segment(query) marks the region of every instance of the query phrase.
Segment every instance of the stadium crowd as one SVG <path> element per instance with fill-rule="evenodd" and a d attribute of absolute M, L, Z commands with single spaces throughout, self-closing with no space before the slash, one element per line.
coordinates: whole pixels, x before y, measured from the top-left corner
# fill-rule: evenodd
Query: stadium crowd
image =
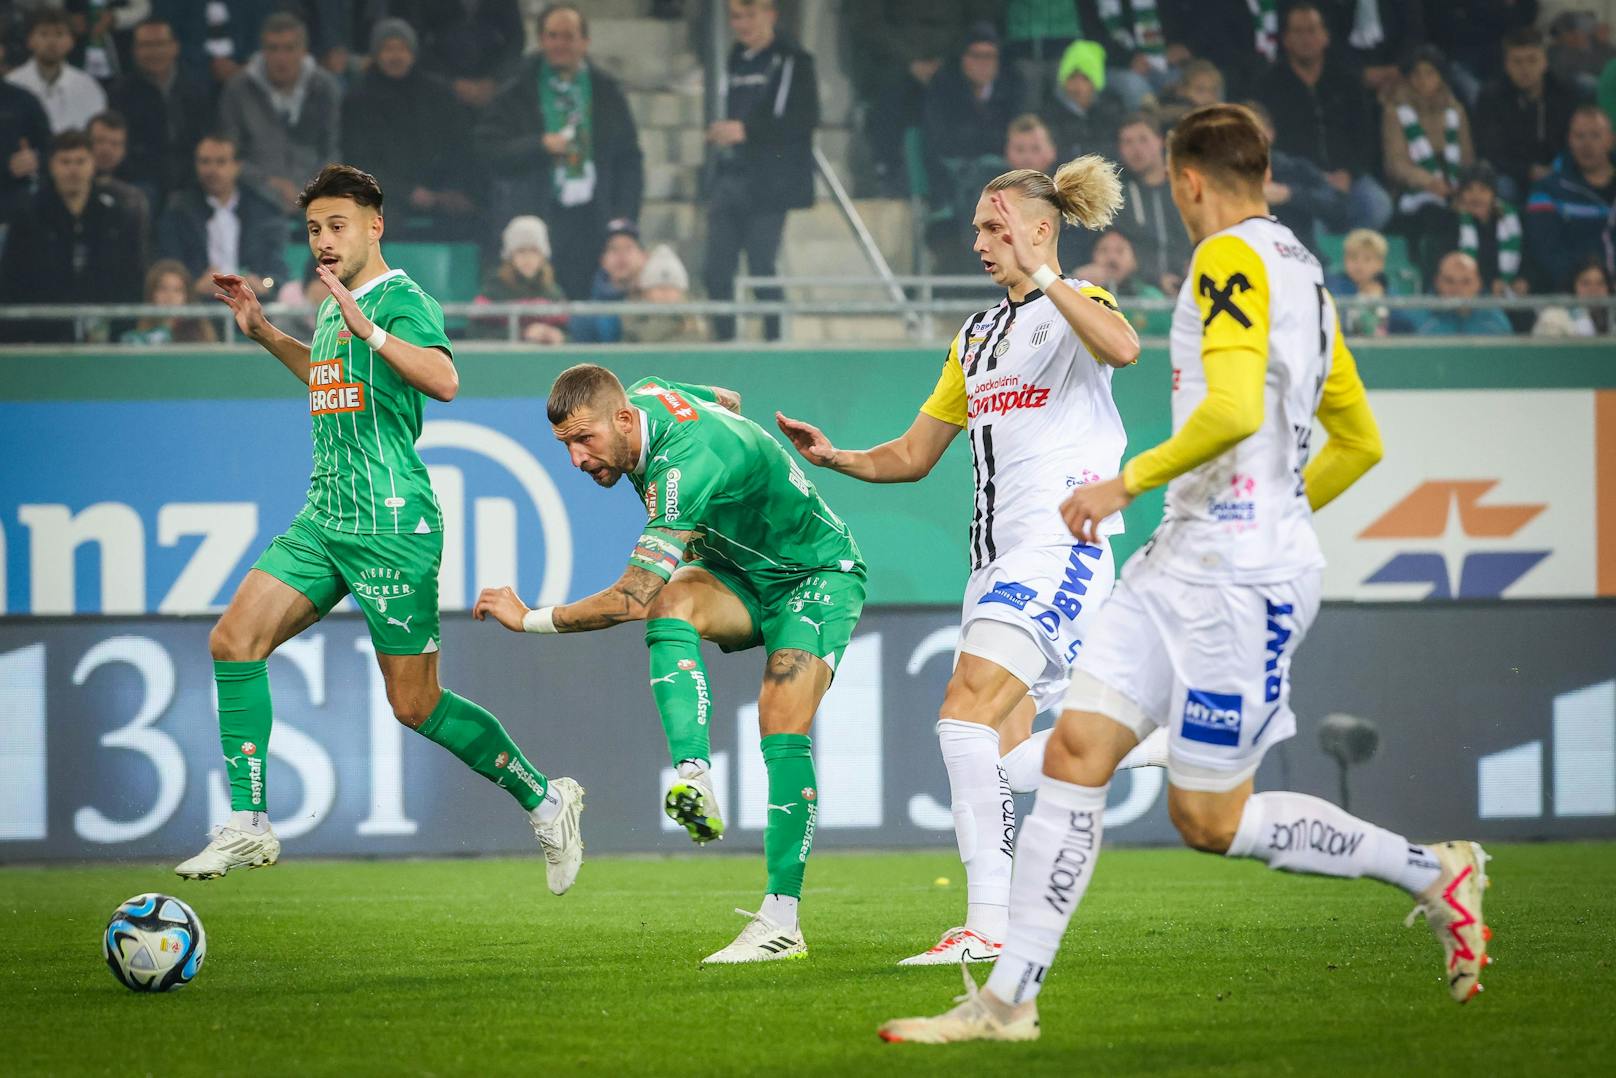
<path fill-rule="evenodd" d="M 70 0 L 66 2 L 0 3 L 0 215 L 6 223 L 0 262 L 0 304 L 172 303 L 211 296 L 213 272 L 242 272 L 267 296 L 296 304 L 320 298 L 319 285 L 299 248 L 301 184 L 328 160 L 348 160 L 377 175 L 387 193 L 388 240 L 473 246 L 481 252 L 479 300 L 534 304 L 518 332 L 529 343 L 729 339 L 734 320 L 677 316 L 569 317 L 540 309 L 561 299 L 729 299 L 743 255 L 749 274 L 772 276 L 788 212 L 814 202 L 813 139 L 821 111 L 814 57 L 786 31 L 799 4 L 761 0 L 652 0 L 646 14 L 679 19 L 704 3 L 727 3 L 732 41 L 705 141 L 706 230 L 698 291 L 675 244 L 648 245 L 638 229 L 646 178 L 640 132 L 622 84 L 589 58 L 588 4 L 482 0 Z M 1540 12 L 1538 0 L 862 0 L 841 5 L 842 51 L 855 94 L 856 173 L 862 193 L 914 199 L 924 210 L 933 270 L 974 273 L 968 224 L 982 183 L 1012 166 L 1049 170 L 1070 157 L 1097 152 L 1122 163 L 1126 206 L 1110 231 L 1063 236 L 1062 265 L 1129 298 L 1175 294 L 1191 251 L 1168 191 L 1163 135 L 1189 110 L 1219 100 L 1250 104 L 1273 134 L 1272 209 L 1327 260 L 1338 295 L 1609 295 L 1616 258 L 1616 46 L 1591 12 Z M 1541 311 L 1360 309 L 1351 327 L 1356 333 L 1609 333 L 1607 305 Z M 110 331 L 133 343 L 212 339 L 212 321 L 156 318 Z M 0 321 L 0 339 L 73 340 L 73 323 Z M 506 317 L 471 318 L 464 332 L 503 338 Z"/>

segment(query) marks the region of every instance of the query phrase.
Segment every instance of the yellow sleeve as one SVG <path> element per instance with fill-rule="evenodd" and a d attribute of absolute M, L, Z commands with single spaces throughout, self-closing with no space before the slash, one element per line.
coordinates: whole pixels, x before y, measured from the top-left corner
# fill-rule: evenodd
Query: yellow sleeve
<path fill-rule="evenodd" d="M 967 427 L 967 398 L 964 374 L 959 357 L 959 336 L 956 336 L 951 345 L 936 386 L 920 409 L 922 413 L 947 423 L 963 428 Z"/>
<path fill-rule="evenodd" d="M 1101 287 L 1090 284 L 1086 284 L 1078 288 L 1079 293 L 1099 303 L 1120 317 L 1124 317 L 1113 294 Z"/>
<path fill-rule="evenodd" d="M 1203 324 L 1201 358 L 1207 387 L 1206 396 L 1170 439 L 1130 460 L 1123 472 L 1124 485 L 1131 495 L 1152 489 L 1217 457 L 1260 428 L 1263 418 L 1269 335 L 1269 289 L 1265 265 L 1248 243 L 1236 236 L 1222 235 L 1202 243 L 1197 249 L 1190 271 Z"/>
<path fill-rule="evenodd" d="M 1330 371 L 1324 383 L 1317 415 L 1329 437 L 1319 454 L 1308 463 L 1302 474 L 1310 507 L 1316 511 L 1341 494 L 1382 458 L 1383 450 L 1377 423 L 1367 400 L 1365 389 L 1337 318 L 1335 342 Z"/>

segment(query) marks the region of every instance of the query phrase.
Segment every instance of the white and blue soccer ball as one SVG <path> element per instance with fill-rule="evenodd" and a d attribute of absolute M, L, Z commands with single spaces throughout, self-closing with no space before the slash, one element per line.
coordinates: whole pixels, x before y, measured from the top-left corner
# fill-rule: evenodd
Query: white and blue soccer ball
<path fill-rule="evenodd" d="M 129 989 L 141 992 L 161 992 L 179 988 L 191 982 L 200 970 L 206 954 L 206 939 L 202 924 L 193 909 L 180 899 L 158 893 L 145 893 L 126 900 L 111 917 L 103 936 L 103 949 L 107 964 L 115 978 Z"/>

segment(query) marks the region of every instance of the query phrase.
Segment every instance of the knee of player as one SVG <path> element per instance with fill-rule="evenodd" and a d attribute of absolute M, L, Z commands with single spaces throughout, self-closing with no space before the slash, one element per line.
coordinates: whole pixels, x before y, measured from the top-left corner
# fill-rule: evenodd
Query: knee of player
<path fill-rule="evenodd" d="M 250 635 L 242 630 L 238 623 L 226 618 L 221 618 L 210 631 L 209 642 L 211 656 L 214 660 L 229 662 L 245 662 L 266 658 L 268 654 L 259 654 Z"/>
<path fill-rule="evenodd" d="M 395 717 L 399 723 L 413 730 L 423 725 L 435 710 L 439 693 L 425 693 L 413 690 L 389 693 L 389 702 Z"/>
<path fill-rule="evenodd" d="M 1187 846 L 1198 851 L 1225 855 L 1232 844 L 1238 825 L 1238 820 L 1231 822 L 1214 815 L 1189 808 L 1170 796 L 1168 805 L 1170 819 Z"/>
<path fill-rule="evenodd" d="M 686 588 L 670 585 L 662 588 L 652 599 L 646 610 L 646 617 L 648 621 L 652 619 L 672 619 L 690 623 L 695 614 L 695 605 Z"/>

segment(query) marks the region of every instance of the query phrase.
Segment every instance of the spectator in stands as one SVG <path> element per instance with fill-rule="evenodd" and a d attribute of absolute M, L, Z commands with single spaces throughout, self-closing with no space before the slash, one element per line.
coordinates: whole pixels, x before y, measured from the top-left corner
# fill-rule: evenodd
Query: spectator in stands
<path fill-rule="evenodd" d="M 1513 32 L 1503 40 L 1504 76 L 1489 83 L 1477 101 L 1476 115 L 1487 120 L 1475 128 L 1477 154 L 1498 169 L 1501 182 L 1500 193 L 1513 203 L 1521 200 L 1532 184 L 1548 177 L 1558 152 L 1565 146 L 1571 113 L 1577 104 L 1573 92 L 1548 72 L 1548 61 L 1540 32 L 1529 27 Z"/>
<path fill-rule="evenodd" d="M 1256 81 L 1278 55 L 1279 15 L 1286 4 L 1275 0 L 1156 0 L 1168 42 L 1166 54 L 1169 63 L 1178 67 L 1193 57 L 1211 61 L 1224 76 L 1226 94 L 1233 100 L 1251 96 Z"/>
<path fill-rule="evenodd" d="M 1351 198 L 1350 221 L 1354 227 L 1382 228 L 1392 215 L 1391 197 L 1373 176 L 1377 144 L 1373 123 L 1373 102 L 1356 74 L 1326 54 L 1330 41 L 1319 7 L 1308 0 L 1301 0 L 1285 12 L 1282 40 L 1284 58 L 1258 80 L 1255 97 L 1265 105 L 1275 125 L 1275 148 L 1310 161 L 1325 173 L 1331 184 Z"/>
<path fill-rule="evenodd" d="M 1389 245 L 1385 237 L 1378 232 L 1367 229 L 1356 229 L 1347 234 L 1343 242 L 1344 273 L 1328 273 L 1325 283 L 1330 292 L 1338 298 L 1362 297 L 1366 299 L 1381 298 L 1388 294 L 1388 284 L 1385 272 Z M 1349 336 L 1384 336 L 1392 332 L 1392 313 L 1389 308 L 1376 306 L 1342 310 L 1340 315 L 1343 329 Z"/>
<path fill-rule="evenodd" d="M 858 100 L 862 105 L 862 127 L 874 169 L 878 192 L 887 198 L 907 195 L 904 132 L 921 126 L 926 88 L 972 22 L 986 15 L 985 0 L 864 0 L 843 7 L 851 56 L 851 75 Z"/>
<path fill-rule="evenodd" d="M 1442 50 L 1453 66 L 1449 76 L 1459 97 L 1468 103 L 1476 102 L 1480 86 L 1498 77 L 1501 58 L 1499 44 L 1510 33 L 1535 24 L 1539 10 L 1539 0 L 1443 0 L 1427 5 L 1430 16 L 1426 28 L 1428 41 Z"/>
<path fill-rule="evenodd" d="M 1428 312 L 1418 324 L 1416 332 L 1421 335 L 1458 336 L 1485 335 L 1507 335 L 1513 332 L 1511 324 L 1503 312 L 1495 308 L 1480 309 L 1462 308 Z M 1437 296 L 1450 299 L 1475 299 L 1482 291 L 1482 280 L 1474 258 L 1460 251 L 1452 251 L 1441 259 L 1435 282 Z"/>
<path fill-rule="evenodd" d="M 1404 64 L 1405 80 L 1389 93 L 1382 115 L 1382 142 L 1386 176 L 1398 191 L 1397 207 L 1407 233 L 1415 237 L 1446 233 L 1451 216 L 1448 205 L 1456 192 L 1459 173 L 1475 163 L 1468 115 L 1448 87 L 1442 72 L 1443 56 L 1430 46 L 1415 51 Z"/>
<path fill-rule="evenodd" d="M 156 345 L 175 343 L 211 343 L 219 340 L 216 328 L 210 319 L 173 316 L 141 318 L 136 326 L 120 335 L 120 344 Z M 162 259 L 152 264 L 145 277 L 144 302 L 154 306 L 184 306 L 192 302 L 189 272 L 183 264 L 171 259 Z"/>
<path fill-rule="evenodd" d="M 263 20 L 260 49 L 224 88 L 219 104 L 221 126 L 239 148 L 243 183 L 260 188 L 290 214 L 304 185 L 320 168 L 338 158 L 341 88 L 335 78 L 318 66 L 309 52 L 306 26 L 294 15 L 281 11 Z"/>
<path fill-rule="evenodd" d="M 609 302 L 622 301 L 633 296 L 647 257 L 635 224 L 627 219 L 610 222 L 598 269 L 588 296 L 590 301 Z M 569 326 L 569 336 L 574 343 L 616 343 L 622 339 L 621 319 L 615 315 L 573 316 Z"/>
<path fill-rule="evenodd" d="M 1597 105 L 1581 105 L 1574 111 L 1569 127 L 1567 152 L 1560 157 L 1553 172 L 1533 187 L 1526 205 L 1525 245 L 1532 288 L 1538 292 L 1565 292 L 1570 288 L 1575 268 L 1591 255 L 1602 254 L 1603 241 L 1601 231 L 1616 210 L 1616 168 L 1611 157 L 1616 147 L 1611 121 Z"/>
<path fill-rule="evenodd" d="M 389 0 L 388 13 L 403 18 L 420 33 L 423 65 L 448 80 L 456 96 L 468 107 L 479 110 L 487 106 L 520 59 L 526 41 L 518 0 Z"/>
<path fill-rule="evenodd" d="M 1541 310 L 1532 332 L 1534 336 L 1571 337 L 1593 337 L 1610 335 L 1613 326 L 1610 298 L 1612 293 L 1610 273 L 1600 258 L 1594 257 L 1583 262 L 1574 277 L 1573 294 L 1587 303 L 1569 308 L 1552 307 Z"/>
<path fill-rule="evenodd" d="M 32 202 L 12 219 L 4 254 L 0 259 L 0 302 L 16 304 L 82 304 L 138 302 L 144 272 L 140 221 L 95 179 L 93 158 L 87 134 L 71 129 L 53 137 L 47 164 L 48 183 L 43 184 Z M 69 320 L 43 323 L 0 323 L 0 330 L 11 340 L 49 342 L 73 340 L 74 330 Z"/>
<path fill-rule="evenodd" d="M 66 62 L 75 45 L 71 17 L 59 7 L 41 7 L 30 17 L 27 41 L 31 59 L 5 76 L 7 81 L 32 93 L 38 98 L 47 116 L 53 134 L 69 130 L 82 130 L 92 116 L 106 109 L 106 96 L 100 84 L 84 71 Z"/>
<path fill-rule="evenodd" d="M 1112 87 L 1122 109 L 1128 112 L 1137 111 L 1173 82 L 1173 73 L 1167 58 L 1167 42 L 1156 0 L 1081 0 L 1076 6 L 1081 15 L 1083 36 L 1091 43 L 1101 48 L 1105 66 L 1105 78 Z"/>
<path fill-rule="evenodd" d="M 1484 291 L 1496 296 L 1520 295 L 1528 291 L 1523 262 L 1523 229 L 1520 215 L 1515 207 L 1498 196 L 1496 174 L 1484 163 L 1463 171 L 1458 181 L 1453 210 L 1445 215 L 1444 228 L 1434 237 L 1449 250 L 1460 250 L 1476 259 Z M 1423 272 L 1426 263 L 1417 257 Z M 1433 274 L 1425 272 L 1427 279 Z"/>
<path fill-rule="evenodd" d="M 588 24 L 580 10 L 570 4 L 551 4 L 539 21 L 540 53 L 526 59 L 517 76 L 503 88 L 479 120 L 477 140 L 496 180 L 495 211 L 538 214 L 547 222 L 555 248 L 558 279 L 565 294 L 575 297 L 587 294 L 604 243 L 607 223 L 617 219 L 637 220 L 643 192 L 643 159 L 636 125 L 618 82 L 588 60 Z"/>
<path fill-rule="evenodd" d="M 1402 60 L 1414 49 L 1426 43 L 1427 6 L 1419 0 L 1318 0 L 1330 36 L 1339 54 L 1350 68 L 1359 73 L 1364 85 L 1377 94 L 1390 89 L 1401 77 Z"/>
<path fill-rule="evenodd" d="M 6 222 L 32 199 L 35 186 L 40 178 L 42 158 L 50 143 L 49 121 L 37 97 L 28 91 L 5 80 L 0 80 L 0 151 L 6 166 L 0 173 L 0 222 Z"/>
<path fill-rule="evenodd" d="M 1341 233 L 1349 227 L 1350 202 L 1348 196 L 1334 186 L 1317 166 L 1305 159 L 1270 148 L 1270 179 L 1265 185 L 1265 196 L 1274 216 L 1287 226 L 1310 248 L 1317 248 L 1317 234 L 1320 227 L 1332 233 Z M 1258 118 L 1271 144 L 1274 138 L 1273 121 L 1260 102 L 1251 101 L 1246 104 Z"/>
<path fill-rule="evenodd" d="M 1003 159 L 982 158 L 980 171 L 965 176 L 967 190 L 979 190 L 998 175 L 1013 169 L 1030 169 L 1050 175 L 1056 171 L 1061 160 L 1049 128 L 1036 114 L 1026 113 L 1013 120 L 1008 128 Z M 1095 234 L 1086 229 L 1068 226 L 1062 222 L 1058 245 L 1058 258 L 1062 266 L 1071 267 L 1089 261 L 1092 256 Z M 960 237 L 964 240 L 956 246 L 960 258 L 969 255 L 971 268 L 979 268 L 979 259 L 968 250 L 974 235 L 974 205 L 961 205 Z M 1074 150 L 1065 159 L 1080 155 L 1081 150 Z"/>
<path fill-rule="evenodd" d="M 126 158 L 127 142 L 127 126 L 122 116 L 112 109 L 93 116 L 87 128 L 97 180 L 137 216 L 142 224 L 141 234 L 143 238 L 149 237 L 154 215 L 149 194 L 123 178 L 123 167 Z M 142 251 L 142 264 L 147 260 L 149 248 Z"/>
<path fill-rule="evenodd" d="M 814 58 L 799 45 L 776 33 L 777 12 L 773 0 L 728 0 L 729 23 L 736 40 L 727 62 L 726 117 L 708 126 L 707 135 L 713 179 L 708 207 L 705 281 L 709 297 L 726 301 L 734 296 L 733 283 L 743 249 L 751 276 L 773 276 L 787 210 L 812 206 L 814 195 L 813 133 L 821 118 Z M 734 319 L 717 316 L 713 321 L 715 337 L 725 341 L 734 338 Z M 772 316 L 765 319 L 765 334 L 771 341 L 779 338 L 779 319 Z M 779 290 L 759 289 L 759 299 L 779 299 Z"/>
<path fill-rule="evenodd" d="M 648 257 L 637 281 L 637 299 L 649 303 L 683 303 L 688 301 L 689 281 L 688 273 L 675 252 L 668 245 L 658 245 Z M 623 341 L 633 343 L 658 343 L 698 342 L 707 339 L 700 320 L 695 315 L 668 314 L 626 315 L 622 318 Z"/>
<path fill-rule="evenodd" d="M 1057 90 L 1041 115 L 1053 138 L 1056 154 L 1061 159 L 1069 159 L 1090 152 L 1110 154 L 1125 113 L 1115 95 L 1107 92 L 1106 56 L 1103 48 L 1093 41 L 1075 41 L 1065 50 L 1057 70 Z"/>
<path fill-rule="evenodd" d="M 417 66 L 418 39 L 414 30 L 400 18 L 383 18 L 373 26 L 370 38 L 370 63 L 367 71 L 355 81 L 342 102 L 341 146 L 344 159 L 361 162 L 391 194 L 387 235 L 394 240 L 478 240 L 473 194 L 478 172 L 466 166 L 471 157 L 471 114 L 442 80 Z"/>
<path fill-rule="evenodd" d="M 1616 48 L 1610 44 L 1608 27 L 1602 28 L 1596 15 L 1590 11 L 1562 11 L 1550 22 L 1549 31 L 1552 42 L 1547 51 L 1549 68 L 1561 82 L 1574 88 L 1580 96 L 1592 97 L 1597 90 L 1600 73 L 1606 64 L 1616 57 Z"/>
<path fill-rule="evenodd" d="M 1127 119 L 1119 131 L 1118 148 L 1123 168 L 1122 176 L 1124 204 L 1114 226 L 1131 241 L 1144 276 L 1167 294 L 1176 295 L 1189 262 L 1193 248 L 1170 193 L 1163 142 L 1153 119 L 1147 114 L 1137 113 Z"/>
<path fill-rule="evenodd" d="M 186 184 L 191 172 L 193 150 L 215 110 L 207 87 L 182 74 L 178 66 L 179 45 L 169 22 L 156 18 L 144 20 L 134 28 L 132 39 L 133 69 L 111 84 L 108 101 L 128 121 L 126 177 L 146 191 L 154 207 L 161 207 L 168 194 Z"/>
<path fill-rule="evenodd" d="M 1004 31 L 999 59 L 1001 69 L 1014 72 L 1020 96 L 1012 105 L 1015 113 L 1039 110 L 1044 104 L 1060 59 L 1069 45 L 1082 36 L 1077 7 L 1073 0 L 1002 0 Z"/>
<path fill-rule="evenodd" d="M 967 36 L 957 61 L 941 70 L 928 87 L 925 109 L 925 139 L 928 156 L 932 161 L 933 190 L 944 189 L 950 202 L 958 192 L 946 178 L 969 162 L 982 157 L 1000 155 L 1009 121 L 1018 114 L 1021 95 L 1019 75 L 1001 65 L 999 37 L 990 23 L 974 24 Z"/>
<path fill-rule="evenodd" d="M 1158 287 L 1142 277 L 1133 245 L 1124 233 L 1112 228 L 1101 234 L 1094 243 L 1092 261 L 1075 269 L 1072 275 L 1105 288 L 1120 300 L 1135 299 L 1163 299 L 1165 294 Z M 1171 313 L 1141 314 L 1134 312 L 1127 316 L 1140 335 L 1158 335 L 1167 333 L 1171 320 Z M 1121 304 L 1127 314 L 1128 303 Z"/>
<path fill-rule="evenodd" d="M 1185 115 L 1193 109 L 1225 101 L 1225 83 L 1221 73 L 1209 60 L 1190 60 L 1179 69 L 1177 79 L 1161 97 L 1158 103 L 1157 115 L 1164 128 L 1171 128 Z"/>
<path fill-rule="evenodd" d="M 502 232 L 501 263 L 485 282 L 475 303 L 515 303 L 541 306 L 563 302 L 567 298 L 558 285 L 552 263 L 550 238 L 545 222 L 536 216 L 522 215 L 512 219 Z M 527 343 L 547 346 L 566 343 L 566 315 L 523 315 L 519 323 L 519 339 Z M 500 338 L 507 337 L 508 319 L 501 316 L 487 320 L 488 330 L 484 335 Z"/>
<path fill-rule="evenodd" d="M 242 171 L 233 140 L 222 134 L 204 135 L 194 151 L 194 183 L 171 193 L 157 226 L 157 250 L 159 258 L 175 260 L 187 268 L 193 293 L 200 298 L 210 298 L 216 290 L 212 280 L 213 273 L 237 273 L 248 279 L 259 293 L 268 294 L 288 277 L 285 256 L 288 231 L 279 207 L 259 192 L 238 182 Z"/>

